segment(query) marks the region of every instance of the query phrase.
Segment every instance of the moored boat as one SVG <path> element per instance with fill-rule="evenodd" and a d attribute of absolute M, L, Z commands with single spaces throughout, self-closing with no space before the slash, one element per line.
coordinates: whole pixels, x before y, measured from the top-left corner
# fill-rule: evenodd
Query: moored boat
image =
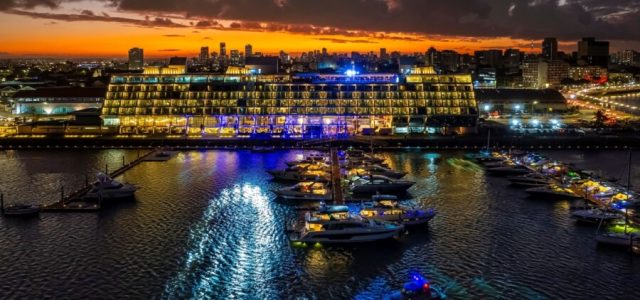
<path fill-rule="evenodd" d="M 134 185 L 128 184 L 117 181 L 111 178 L 107 175 L 99 172 L 98 176 L 98 180 L 93 184 L 91 188 L 84 197 L 86 199 L 113 200 L 118 199 L 122 199 L 133 198 L 135 193 L 139 189 Z"/>
<path fill-rule="evenodd" d="M 571 215 L 573 218 L 580 222 L 597 224 L 602 223 L 608 223 L 617 220 L 623 219 L 623 216 L 616 212 L 604 210 L 602 209 L 596 208 L 594 209 L 587 209 L 572 211 Z"/>
<path fill-rule="evenodd" d="M 545 186 L 528 188 L 529 189 L 524 190 L 532 196 L 540 198 L 555 199 L 566 200 L 575 199 L 579 199 L 583 197 L 574 192 L 570 189 L 554 184 Z"/>
<path fill-rule="evenodd" d="M 306 182 L 301 182 L 293 186 L 280 189 L 272 191 L 278 196 L 283 199 L 290 200 L 313 201 L 327 201 L 331 200 L 332 194 L 331 189 L 327 187 L 324 183 L 320 182 L 308 181 L 304 181 Z"/>
<path fill-rule="evenodd" d="M 416 183 L 412 181 L 392 179 L 384 176 L 376 175 L 369 176 L 357 177 L 351 182 L 350 187 L 351 192 L 355 194 L 373 194 L 380 193 L 399 194 L 403 193 Z"/>
<path fill-rule="evenodd" d="M 428 280 L 421 276 L 417 274 L 411 274 L 411 281 L 404 284 L 402 290 L 391 293 L 393 294 L 388 295 L 383 298 L 385 300 L 438 300 L 445 299 L 446 295 L 442 289 L 436 285 L 433 284 Z"/>
<path fill-rule="evenodd" d="M 428 210 L 404 206 L 399 204 L 396 196 L 392 195 L 374 195 L 372 198 L 372 203 L 364 205 L 360 212 L 360 216 L 366 219 L 399 223 L 408 226 L 415 226 L 427 224 L 437 213 L 432 209 L 426 209 Z"/>

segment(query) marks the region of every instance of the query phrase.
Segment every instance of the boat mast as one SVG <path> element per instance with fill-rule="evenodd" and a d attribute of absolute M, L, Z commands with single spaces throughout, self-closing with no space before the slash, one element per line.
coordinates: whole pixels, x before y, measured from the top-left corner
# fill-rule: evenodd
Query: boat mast
<path fill-rule="evenodd" d="M 0 192 L 0 213 L 4 213 L 4 194 Z"/>
<path fill-rule="evenodd" d="M 490 150 L 490 142 L 491 132 L 491 128 L 488 129 L 487 145 L 487 152 L 491 151 Z"/>
<path fill-rule="evenodd" d="M 630 191 L 631 181 L 630 183 L 631 177 L 631 168 L 632 152 L 631 148 L 629 148 L 628 159 L 628 167 L 627 182 L 627 186 L 625 212 L 625 225 L 624 230 L 625 236 L 627 233 L 627 229 L 629 220 L 628 217 L 628 203 L 630 199 Z"/>

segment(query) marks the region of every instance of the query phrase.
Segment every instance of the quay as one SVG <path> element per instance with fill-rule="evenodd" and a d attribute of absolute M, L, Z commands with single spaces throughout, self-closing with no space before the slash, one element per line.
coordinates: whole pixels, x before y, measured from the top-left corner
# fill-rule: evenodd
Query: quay
<path fill-rule="evenodd" d="M 344 200 L 340 165 L 337 148 L 331 148 L 330 152 L 331 160 L 331 173 L 332 195 L 333 203 L 336 205 L 344 205 Z"/>
<path fill-rule="evenodd" d="M 100 211 L 102 203 L 98 202 L 81 202 L 77 201 L 90 191 L 92 187 L 86 179 L 84 187 L 74 191 L 67 195 L 64 194 L 64 187 L 61 188 L 60 200 L 49 204 L 43 205 L 41 209 L 44 212 L 91 212 Z M 141 163 L 147 161 L 151 161 L 150 158 L 158 154 L 160 150 L 154 150 L 146 153 L 146 154 L 139 156 L 134 160 L 126 164 L 124 156 L 121 167 L 109 173 L 105 167 L 105 172 L 110 178 L 114 178 L 123 174 L 130 170 Z"/>

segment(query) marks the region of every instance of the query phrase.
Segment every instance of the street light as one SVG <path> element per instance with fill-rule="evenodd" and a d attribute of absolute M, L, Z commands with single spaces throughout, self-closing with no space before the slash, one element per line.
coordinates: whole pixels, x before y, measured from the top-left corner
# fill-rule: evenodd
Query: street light
<path fill-rule="evenodd" d="M 540 102 L 536 101 L 534 101 L 532 102 L 532 106 L 531 114 L 532 116 L 535 112 L 535 105 L 536 105 Z"/>

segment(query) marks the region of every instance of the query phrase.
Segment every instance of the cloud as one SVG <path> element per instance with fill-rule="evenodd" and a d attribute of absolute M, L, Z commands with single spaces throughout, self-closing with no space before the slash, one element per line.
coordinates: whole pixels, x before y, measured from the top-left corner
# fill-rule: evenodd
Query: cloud
<path fill-rule="evenodd" d="M 162 52 L 176 52 L 182 50 L 180 49 L 175 49 L 172 48 L 168 49 L 160 49 L 157 51 Z"/>
<path fill-rule="evenodd" d="M 89 10 L 76 14 L 57 13 L 65 3 L 79 0 L 0 0 L 0 10 L 4 12 L 65 21 L 98 21 L 127 23 L 139 26 L 166 27 L 194 27 L 200 29 L 226 29 L 256 31 L 283 31 L 302 34 L 368 38 L 383 32 L 385 39 L 405 39 L 409 41 L 418 41 L 431 36 L 509 37 L 519 39 L 540 39 L 547 36 L 554 36 L 564 40 L 573 40 L 586 36 L 594 36 L 604 39 L 640 41 L 640 0 L 449 0 L 445 1 L 427 0 L 324 0 L 320 1 L 300 0 L 192 0 L 186 1 L 164 0 L 99 0 L 102 8 L 106 6 L 120 13 L 178 17 L 193 22 L 187 25 L 176 23 L 165 17 L 146 18 L 142 20 L 132 18 L 112 17 L 104 13 L 97 14 Z"/>
<path fill-rule="evenodd" d="M 328 41 L 334 43 L 342 44 L 351 43 L 360 43 L 373 44 L 378 43 L 373 41 L 368 40 L 364 40 L 360 39 L 356 40 L 343 39 L 337 38 L 318 38 L 318 40 L 323 41 Z"/>
<path fill-rule="evenodd" d="M 186 35 L 176 34 L 166 34 L 162 36 L 166 37 L 186 37 Z"/>
<path fill-rule="evenodd" d="M 186 25 L 175 23 L 170 18 L 154 17 L 145 16 L 145 19 L 138 19 L 122 17 L 113 17 L 102 15 L 96 15 L 92 12 L 87 10 L 83 11 L 79 14 L 68 14 L 50 13 L 38 12 L 14 9 L 6 11 L 8 13 L 34 18 L 46 19 L 70 22 L 85 21 L 94 21 L 109 22 L 122 23 L 145 27 L 165 27 L 176 28 L 187 27 Z"/>

